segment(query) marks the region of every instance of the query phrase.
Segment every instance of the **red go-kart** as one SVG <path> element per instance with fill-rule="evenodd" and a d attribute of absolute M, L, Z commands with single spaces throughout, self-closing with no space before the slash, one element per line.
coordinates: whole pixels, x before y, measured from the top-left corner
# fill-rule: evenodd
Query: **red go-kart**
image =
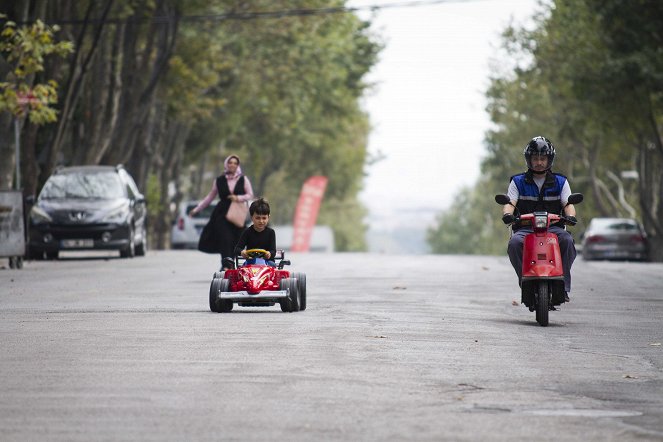
<path fill-rule="evenodd" d="M 250 249 L 246 251 L 248 258 L 235 257 L 235 268 L 215 273 L 210 286 L 209 299 L 210 311 L 219 313 L 231 311 L 235 303 L 244 307 L 269 307 L 279 302 L 282 312 L 291 312 L 302 311 L 306 309 L 306 275 L 302 273 L 295 273 L 282 269 L 286 265 L 290 265 L 290 261 L 285 260 L 284 250 L 277 250 L 274 261 L 278 261 L 277 266 L 269 265 L 265 258 L 267 251 L 262 249 Z"/>

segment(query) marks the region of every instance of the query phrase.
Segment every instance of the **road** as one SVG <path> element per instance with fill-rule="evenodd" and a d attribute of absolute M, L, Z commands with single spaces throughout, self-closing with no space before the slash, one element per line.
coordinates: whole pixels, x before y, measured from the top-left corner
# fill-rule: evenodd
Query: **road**
<path fill-rule="evenodd" d="M 237 308 L 230 314 L 213 314 L 208 309 L 208 286 L 218 258 L 192 251 L 149 251 L 147 257 L 131 259 L 72 257 L 55 262 L 28 262 L 23 270 L 0 269 L 0 441 L 180 440 L 443 440 L 466 441 L 489 440 L 590 441 L 663 440 L 663 264 L 576 262 L 572 302 L 551 315 L 550 327 L 537 326 L 533 313 L 513 302 L 519 298 L 514 275 L 505 257 L 433 256 L 393 256 L 361 254 L 291 254 L 292 269 L 308 273 L 308 309 L 301 313 L 282 313 L 279 308 Z"/>

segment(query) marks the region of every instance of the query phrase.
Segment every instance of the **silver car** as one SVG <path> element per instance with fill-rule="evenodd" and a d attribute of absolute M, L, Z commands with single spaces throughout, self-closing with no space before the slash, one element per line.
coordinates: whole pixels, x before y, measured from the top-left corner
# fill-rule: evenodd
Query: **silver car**
<path fill-rule="evenodd" d="M 192 217 L 187 214 L 198 205 L 198 201 L 185 201 L 180 204 L 178 212 L 171 230 L 171 249 L 196 249 L 198 244 L 199 238 L 202 230 L 208 221 L 216 205 L 216 201 L 211 204 L 206 208 Z"/>
<path fill-rule="evenodd" d="M 633 260 L 646 261 L 648 257 L 648 246 L 646 233 L 642 227 L 636 220 L 628 218 L 593 218 L 583 236 L 582 243 L 582 255 L 585 260 L 611 259 L 618 260 Z"/>

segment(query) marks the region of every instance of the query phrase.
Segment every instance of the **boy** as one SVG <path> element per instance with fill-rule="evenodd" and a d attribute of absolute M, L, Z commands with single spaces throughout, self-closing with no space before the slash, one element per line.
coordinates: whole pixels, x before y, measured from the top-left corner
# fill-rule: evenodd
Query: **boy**
<path fill-rule="evenodd" d="M 247 228 L 242 233 L 234 250 L 235 256 L 239 254 L 244 258 L 247 258 L 246 249 L 263 249 L 267 251 L 265 258 L 268 264 L 274 266 L 274 262 L 270 260 L 276 254 L 276 248 L 275 231 L 267 226 L 270 214 L 270 207 L 268 202 L 263 198 L 259 198 L 250 205 L 249 211 L 253 224 Z"/>

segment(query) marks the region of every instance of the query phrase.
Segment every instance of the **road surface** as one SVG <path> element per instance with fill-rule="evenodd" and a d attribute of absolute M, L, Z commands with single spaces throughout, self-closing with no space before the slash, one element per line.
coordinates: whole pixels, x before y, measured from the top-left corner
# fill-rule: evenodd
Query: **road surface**
<path fill-rule="evenodd" d="M 466 441 L 485 440 L 594 441 L 663 440 L 663 264 L 576 262 L 571 303 L 550 314 L 550 327 L 538 327 L 533 314 L 519 304 L 515 277 L 506 257 L 434 256 L 391 256 L 360 254 L 291 254 L 292 269 L 308 273 L 308 309 L 301 313 L 282 313 L 279 308 L 237 308 L 230 314 L 212 314 L 208 307 L 208 286 L 218 258 L 192 251 L 149 251 L 147 257 L 130 259 L 82 257 L 79 253 L 58 261 L 28 262 L 23 270 L 0 269 L 0 441 L 180 440 L 443 440 Z"/>

